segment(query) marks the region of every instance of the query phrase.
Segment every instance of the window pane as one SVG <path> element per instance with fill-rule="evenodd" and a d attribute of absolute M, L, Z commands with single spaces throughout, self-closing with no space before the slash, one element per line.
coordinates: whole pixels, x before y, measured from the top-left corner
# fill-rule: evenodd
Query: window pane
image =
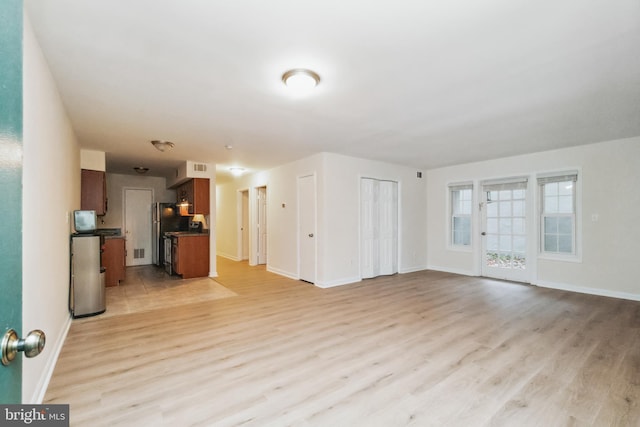
<path fill-rule="evenodd" d="M 512 216 L 511 203 L 512 202 L 508 201 L 506 202 L 499 202 L 499 208 L 500 216 Z"/>
<path fill-rule="evenodd" d="M 525 190 L 523 189 L 519 189 L 517 190 L 513 190 L 513 199 L 525 199 Z"/>
<path fill-rule="evenodd" d="M 557 246 L 558 244 L 556 235 L 551 235 L 545 234 L 544 239 L 544 250 L 548 252 L 557 252 Z"/>
<path fill-rule="evenodd" d="M 525 215 L 524 209 L 525 205 L 525 201 L 514 201 L 513 204 L 513 216 L 520 217 L 524 217 Z"/>
<path fill-rule="evenodd" d="M 487 200 L 490 201 L 497 201 L 498 199 L 498 192 L 496 191 L 491 191 L 487 193 L 489 194 L 488 195 Z"/>
<path fill-rule="evenodd" d="M 499 233 L 502 234 L 511 234 L 512 226 L 511 219 L 509 218 L 503 219 L 505 218 L 501 218 L 499 221 Z"/>
<path fill-rule="evenodd" d="M 558 183 L 549 183 L 544 185 L 544 192 L 545 196 L 554 196 L 558 194 Z"/>
<path fill-rule="evenodd" d="M 498 236 L 493 236 L 489 235 L 488 237 L 487 235 L 487 250 L 492 251 L 497 251 L 498 249 Z"/>
<path fill-rule="evenodd" d="M 471 214 L 471 201 L 461 201 L 462 204 L 460 213 L 466 214 L 469 215 Z"/>
<path fill-rule="evenodd" d="M 499 250 L 502 252 L 509 252 L 513 249 L 512 248 L 511 236 L 499 236 Z"/>
<path fill-rule="evenodd" d="M 556 217 L 544 217 L 544 233 L 547 234 L 557 234 L 558 230 L 558 218 Z"/>
<path fill-rule="evenodd" d="M 573 198 L 570 194 L 569 196 L 559 196 L 558 199 L 558 212 L 561 213 L 573 213 Z"/>
<path fill-rule="evenodd" d="M 557 213 L 558 211 L 558 201 L 557 196 L 546 196 L 544 199 L 544 212 L 547 213 Z"/>
<path fill-rule="evenodd" d="M 525 237 L 521 237 L 515 236 L 513 239 L 513 248 L 514 252 L 521 254 L 523 257 L 526 251 L 526 239 Z"/>
<path fill-rule="evenodd" d="M 558 217 L 557 219 L 558 229 L 558 233 L 561 234 L 568 235 L 572 235 L 573 233 L 573 227 L 572 225 L 573 221 L 571 217 Z"/>
<path fill-rule="evenodd" d="M 498 231 L 498 220 L 494 218 L 488 218 L 487 221 L 487 232 L 492 234 L 496 234 Z"/>
<path fill-rule="evenodd" d="M 470 245 L 471 217 L 453 217 L 453 234 L 452 243 L 455 245 Z"/>
<path fill-rule="evenodd" d="M 512 196 L 511 191 L 512 190 L 501 190 L 503 191 L 499 191 L 499 199 L 502 200 L 510 200 Z"/>
<path fill-rule="evenodd" d="M 573 241 L 572 236 L 560 235 L 558 238 L 558 252 L 565 253 L 571 253 L 573 252 L 572 247 L 572 243 Z"/>
<path fill-rule="evenodd" d="M 561 195 L 572 195 L 574 187 L 574 183 L 571 181 L 567 181 L 563 182 L 557 183 L 558 187 L 558 194 Z"/>
<path fill-rule="evenodd" d="M 494 202 L 492 203 L 488 203 L 487 206 L 487 216 L 490 217 L 497 217 L 497 213 L 498 213 L 497 209 L 498 207 L 498 203 Z"/>
<path fill-rule="evenodd" d="M 513 221 L 513 233 L 518 234 L 525 234 L 525 223 L 524 219 L 518 218 L 514 218 Z"/>

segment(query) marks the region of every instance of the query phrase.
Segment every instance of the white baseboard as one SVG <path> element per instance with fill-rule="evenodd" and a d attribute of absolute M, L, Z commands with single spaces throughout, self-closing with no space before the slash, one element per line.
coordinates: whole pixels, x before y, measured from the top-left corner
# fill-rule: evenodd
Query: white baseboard
<path fill-rule="evenodd" d="M 53 351 L 39 380 L 33 395 L 30 400 L 31 403 L 36 404 L 40 404 L 42 403 L 58 359 L 72 322 L 71 316 L 69 316 L 62 328 L 60 335 L 52 342 L 47 339 L 47 344 L 54 344 Z"/>
<path fill-rule="evenodd" d="M 595 288 L 584 287 L 567 284 L 558 283 L 541 280 L 537 280 L 534 285 L 542 287 L 554 289 L 574 292 L 593 295 L 617 298 L 636 301 L 640 301 L 640 294 L 636 294 Z"/>
<path fill-rule="evenodd" d="M 236 256 L 219 252 L 217 252 L 216 255 L 228 259 L 235 261 L 241 261 L 241 259 Z"/>
<path fill-rule="evenodd" d="M 478 274 L 477 273 L 473 271 L 460 269 L 444 267 L 430 265 L 426 267 L 428 268 L 426 269 L 431 270 L 450 273 L 463 275 L 468 276 L 478 276 Z"/>
<path fill-rule="evenodd" d="M 418 266 L 414 267 L 410 267 L 408 268 L 399 269 L 399 273 L 402 274 L 410 273 L 427 270 L 429 268 L 426 266 Z"/>
<path fill-rule="evenodd" d="M 360 282 L 362 279 L 359 277 L 351 277 L 353 278 L 349 278 L 339 279 L 335 280 L 326 282 L 316 282 L 315 285 L 316 286 L 324 289 L 339 286 Z"/>
<path fill-rule="evenodd" d="M 286 271 L 275 268 L 267 264 L 266 269 L 267 271 L 286 277 L 294 280 L 298 280 L 300 278 L 297 275 Z"/>

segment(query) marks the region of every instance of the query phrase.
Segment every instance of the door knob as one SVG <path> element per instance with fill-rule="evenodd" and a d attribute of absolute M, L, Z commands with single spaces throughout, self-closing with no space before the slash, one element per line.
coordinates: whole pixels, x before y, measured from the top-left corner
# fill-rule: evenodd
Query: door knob
<path fill-rule="evenodd" d="M 311 233 L 308 235 L 310 238 L 314 237 L 314 235 L 315 234 Z"/>
<path fill-rule="evenodd" d="M 484 236 L 486 235 L 486 232 L 481 232 L 481 235 Z"/>
<path fill-rule="evenodd" d="M 6 366 L 12 362 L 18 352 L 24 352 L 26 357 L 31 358 L 39 355 L 45 346 L 46 338 L 45 333 L 40 330 L 34 330 L 29 333 L 26 338 L 20 340 L 15 330 L 9 329 L 5 334 L 2 340 L 2 364 Z"/>

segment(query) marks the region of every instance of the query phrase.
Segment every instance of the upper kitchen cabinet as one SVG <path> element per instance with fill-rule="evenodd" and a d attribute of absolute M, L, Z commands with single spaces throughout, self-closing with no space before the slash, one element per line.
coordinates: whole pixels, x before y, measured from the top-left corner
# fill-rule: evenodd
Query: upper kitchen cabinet
<path fill-rule="evenodd" d="M 107 211 L 106 175 L 104 171 L 81 169 L 81 210 L 96 210 L 96 215 L 100 216 L 105 215 Z"/>
<path fill-rule="evenodd" d="M 209 179 L 203 178 L 192 178 L 176 188 L 177 202 L 180 206 L 180 215 L 192 215 L 197 214 L 208 215 L 210 214 Z"/>

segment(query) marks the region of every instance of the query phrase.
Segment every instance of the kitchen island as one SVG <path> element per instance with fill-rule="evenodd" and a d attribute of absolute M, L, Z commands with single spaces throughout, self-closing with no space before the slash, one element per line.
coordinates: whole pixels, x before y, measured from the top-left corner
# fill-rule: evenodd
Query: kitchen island
<path fill-rule="evenodd" d="M 180 275 L 183 279 L 209 276 L 209 233 L 180 232 L 169 232 L 164 235 L 170 237 L 172 241 L 171 260 L 174 273 Z"/>

